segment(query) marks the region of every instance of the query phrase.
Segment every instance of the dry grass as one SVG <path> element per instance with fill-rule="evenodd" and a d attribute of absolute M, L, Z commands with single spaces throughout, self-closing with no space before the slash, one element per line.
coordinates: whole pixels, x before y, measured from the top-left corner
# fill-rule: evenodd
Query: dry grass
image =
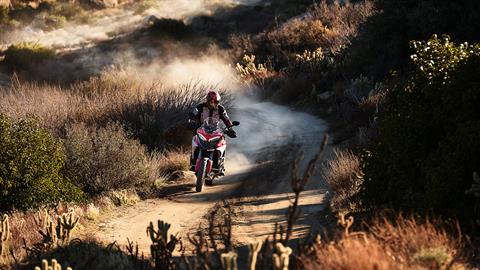
<path fill-rule="evenodd" d="M 159 170 L 162 175 L 167 175 L 173 173 L 177 171 L 185 171 L 189 170 L 190 162 L 189 157 L 190 159 L 190 152 L 182 149 L 175 150 L 171 150 L 167 152 L 159 157 L 159 163 L 160 161 Z"/>
<path fill-rule="evenodd" d="M 378 219 L 370 226 L 370 230 L 361 237 L 344 237 L 334 242 L 326 243 L 321 241 L 313 244 L 311 254 L 301 256 L 301 260 L 307 269 L 354 269 L 358 270 L 369 269 L 469 269 L 461 258 L 465 242 L 460 237 L 460 231 L 456 229 L 452 231 L 445 229 L 452 225 L 428 220 L 421 222 L 412 217 L 406 218 L 399 215 L 396 220 L 391 222 L 386 219 Z"/>
<path fill-rule="evenodd" d="M 359 28 L 366 20 L 376 12 L 372 1 L 366 1 L 353 4 L 347 1 L 341 5 L 339 0 L 329 4 L 326 0 L 312 6 L 303 16 L 294 18 L 288 21 L 271 31 L 262 33 L 252 38 L 240 36 L 231 39 L 231 44 L 234 48 L 232 51 L 236 53 L 245 52 L 255 54 L 260 57 L 262 61 L 270 56 L 274 57 L 274 64 L 276 68 L 284 66 L 295 59 L 295 55 L 303 53 L 305 50 L 310 51 L 314 51 L 320 49 L 327 54 L 335 54 L 351 43 L 352 38 L 358 34 Z"/>
<path fill-rule="evenodd" d="M 343 150 L 335 149 L 333 158 L 327 162 L 327 163 L 323 168 L 323 174 L 325 179 L 330 186 L 334 194 L 330 204 L 334 210 L 357 210 L 360 206 L 358 199 L 354 197 L 358 192 L 363 181 L 363 173 L 361 169 L 360 159 L 349 150 Z"/>
<path fill-rule="evenodd" d="M 144 82 L 140 76 L 119 71 L 108 71 L 97 77 L 92 78 L 88 81 L 68 87 L 61 87 L 52 85 L 22 82 L 14 78 L 12 87 L 0 92 L 0 110 L 13 118 L 24 118 L 30 116 L 36 117 L 42 125 L 56 134 L 62 136 L 64 132 L 64 127 L 69 123 L 82 122 L 89 126 L 103 127 L 110 122 L 118 122 L 131 131 L 134 136 L 151 149 L 177 143 L 171 133 L 186 119 L 187 112 L 191 110 L 204 96 L 210 86 L 194 83 L 180 86 L 174 89 L 167 89 L 157 82 Z M 224 95 L 227 106 L 229 98 L 228 94 Z"/>

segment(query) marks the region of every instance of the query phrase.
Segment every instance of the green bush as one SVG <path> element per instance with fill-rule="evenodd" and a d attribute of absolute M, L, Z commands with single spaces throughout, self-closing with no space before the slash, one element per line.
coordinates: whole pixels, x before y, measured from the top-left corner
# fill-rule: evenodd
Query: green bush
<path fill-rule="evenodd" d="M 16 44 L 9 46 L 5 53 L 5 57 L 4 61 L 7 67 L 12 70 L 19 69 L 29 69 L 34 65 L 42 62 L 49 59 L 54 58 L 55 54 L 54 50 L 48 48 L 42 45 L 37 43 L 27 42 Z"/>
<path fill-rule="evenodd" d="M 112 190 L 139 187 L 143 185 L 152 186 L 158 175 L 158 164 L 154 157 L 150 157 L 145 148 L 136 140 L 130 139 L 119 124 L 109 124 L 104 128 L 89 128 L 82 124 L 75 124 L 67 129 L 65 144 L 67 157 L 65 167 L 65 174 L 74 180 L 87 193 L 91 195 L 97 195 Z"/>
<path fill-rule="evenodd" d="M 61 142 L 55 139 L 48 133 L 40 128 L 39 125 L 32 120 L 22 120 L 14 122 L 2 113 L 0 115 L 0 212 L 9 211 L 15 209 L 24 210 L 50 203 L 54 203 L 60 201 L 77 201 L 82 199 L 82 193 L 77 187 L 67 180 L 63 178 L 60 172 L 63 166 L 65 157 Z"/>
<path fill-rule="evenodd" d="M 431 39 L 425 42 L 411 42 L 412 46 L 416 53 L 411 57 L 416 67 L 405 86 L 397 88 L 390 97 L 387 106 L 389 108 L 380 124 L 380 140 L 364 153 L 365 180 L 362 193 L 365 201 L 375 204 L 387 205 L 402 209 L 432 210 L 438 213 L 449 215 L 457 215 L 464 218 L 468 217 L 473 209 L 472 205 L 464 195 L 464 191 L 470 187 L 472 172 L 480 169 L 480 146 L 478 138 L 480 134 L 480 54 L 480 45 L 454 44 L 448 36 L 438 37 L 434 35 Z"/>
<path fill-rule="evenodd" d="M 480 28 L 476 26 L 479 19 L 480 7 L 477 0 L 462 0 L 458 1 L 442 0 L 376 0 L 376 7 L 382 11 L 369 18 L 359 36 L 354 40 L 348 51 L 343 70 L 349 78 L 356 77 L 362 74 L 375 79 L 383 79 L 388 72 L 392 70 L 400 71 L 401 74 L 405 74 L 412 69 L 408 57 L 411 52 L 407 42 L 411 40 L 424 40 L 436 33 L 448 33 L 455 41 L 477 41 L 480 34 Z"/>

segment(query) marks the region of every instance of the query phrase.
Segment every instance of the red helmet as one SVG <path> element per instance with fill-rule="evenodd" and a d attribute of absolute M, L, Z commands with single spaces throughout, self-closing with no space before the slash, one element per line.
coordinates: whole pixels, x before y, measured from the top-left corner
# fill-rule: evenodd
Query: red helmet
<path fill-rule="evenodd" d="M 219 103 L 221 99 L 220 95 L 217 92 L 213 91 L 209 91 L 207 95 L 207 101 L 212 101 L 216 103 Z"/>

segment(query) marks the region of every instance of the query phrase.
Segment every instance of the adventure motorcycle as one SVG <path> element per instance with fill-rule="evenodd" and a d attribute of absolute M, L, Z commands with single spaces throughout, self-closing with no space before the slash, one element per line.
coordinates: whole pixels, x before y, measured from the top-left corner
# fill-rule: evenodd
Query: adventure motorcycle
<path fill-rule="evenodd" d="M 201 192 L 204 184 L 208 185 L 212 185 L 214 178 L 224 175 L 224 165 L 226 145 L 225 135 L 233 138 L 237 137 L 234 131 L 226 127 L 222 127 L 217 119 L 210 117 L 209 116 L 197 130 L 192 140 L 193 158 L 196 159 L 194 171 L 196 176 L 196 191 Z M 240 123 L 233 120 L 232 125 L 237 127 Z"/>

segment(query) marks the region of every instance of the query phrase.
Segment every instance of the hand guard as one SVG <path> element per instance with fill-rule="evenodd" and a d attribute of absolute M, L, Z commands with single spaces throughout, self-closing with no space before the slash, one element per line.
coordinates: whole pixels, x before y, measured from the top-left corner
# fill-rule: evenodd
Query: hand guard
<path fill-rule="evenodd" d="M 237 136 L 235 131 L 231 128 L 230 128 L 224 133 L 231 138 L 236 138 Z"/>

